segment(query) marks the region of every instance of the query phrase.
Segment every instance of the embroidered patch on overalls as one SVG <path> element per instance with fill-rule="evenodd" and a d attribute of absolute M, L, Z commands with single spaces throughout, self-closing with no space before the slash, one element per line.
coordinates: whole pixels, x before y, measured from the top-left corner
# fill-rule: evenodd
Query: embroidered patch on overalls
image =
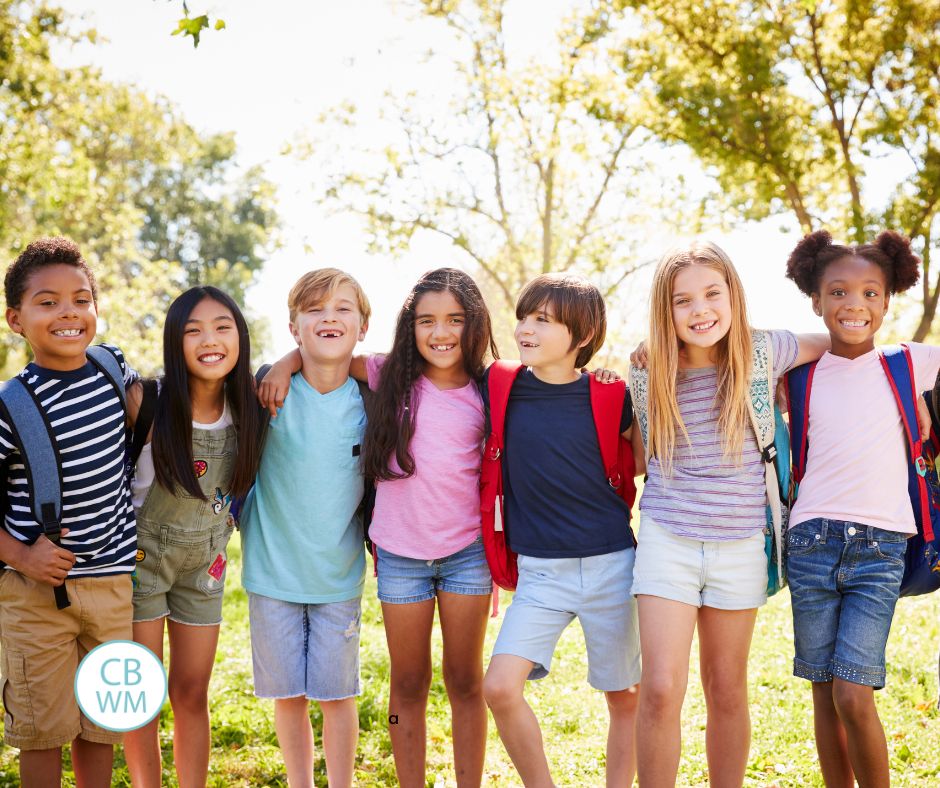
<path fill-rule="evenodd" d="M 141 562 L 145 560 L 146 554 L 143 549 L 138 549 L 136 553 L 136 561 Z"/>
<path fill-rule="evenodd" d="M 221 488 L 216 487 L 212 505 L 212 509 L 215 514 L 220 514 L 227 504 L 231 503 L 231 495 L 223 495 Z"/>
<path fill-rule="evenodd" d="M 200 478 L 205 475 L 208 469 L 208 463 L 204 460 L 194 460 L 194 470 L 197 478 Z"/>
<path fill-rule="evenodd" d="M 224 572 L 226 564 L 226 559 L 220 552 L 215 559 L 206 572 L 217 581 L 220 581 Z"/>

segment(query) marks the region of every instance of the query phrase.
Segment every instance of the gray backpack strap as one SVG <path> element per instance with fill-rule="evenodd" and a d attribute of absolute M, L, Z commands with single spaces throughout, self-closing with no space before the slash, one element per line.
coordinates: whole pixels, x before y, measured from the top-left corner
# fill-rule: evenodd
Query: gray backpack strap
<path fill-rule="evenodd" d="M 781 504 L 776 468 L 774 440 L 776 425 L 774 406 L 775 398 L 773 383 L 773 353 L 772 344 L 769 332 L 752 330 L 752 368 L 748 406 L 751 423 L 764 464 L 767 502 L 771 515 L 771 523 L 778 567 L 778 577 L 783 578 L 783 530 L 785 526 L 784 511 Z M 780 461 L 788 461 L 782 457 Z"/>
<path fill-rule="evenodd" d="M 126 409 L 126 396 L 123 372 L 115 354 L 102 345 L 96 345 L 87 347 L 86 355 L 105 376 L 119 393 L 123 405 Z"/>
<path fill-rule="evenodd" d="M 44 534 L 52 543 L 59 544 L 61 535 L 62 494 L 61 465 L 49 423 L 35 396 L 22 379 L 17 377 L 0 384 L 0 398 L 10 419 L 10 426 L 24 464 L 30 495 L 29 505 L 34 519 L 42 525 Z M 61 609 L 70 605 L 64 584 L 54 588 L 57 607 Z"/>
<path fill-rule="evenodd" d="M 648 426 L 649 422 L 648 403 L 648 370 L 631 365 L 629 375 L 629 388 L 637 422 L 640 428 L 645 451 L 648 460 Z"/>

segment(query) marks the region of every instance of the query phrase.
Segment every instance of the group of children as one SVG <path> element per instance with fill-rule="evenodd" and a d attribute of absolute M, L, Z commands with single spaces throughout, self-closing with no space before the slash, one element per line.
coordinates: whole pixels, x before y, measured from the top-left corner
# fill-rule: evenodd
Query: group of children
<path fill-rule="evenodd" d="M 525 700 L 526 681 L 547 676 L 560 633 L 577 617 L 585 635 L 589 685 L 604 692 L 610 714 L 606 785 L 674 786 L 680 759 L 681 711 L 696 628 L 707 711 L 706 746 L 711 784 L 742 785 L 750 745 L 746 663 L 756 616 L 767 595 L 765 456 L 751 426 L 749 393 L 754 370 L 767 369 L 770 388 L 799 365 L 816 362 L 809 410 L 807 461 L 786 537 L 795 635 L 794 674 L 812 681 L 819 765 L 828 786 L 889 784 L 887 749 L 872 692 L 885 684 L 885 648 L 914 520 L 907 492 L 907 451 L 898 410 L 873 341 L 892 296 L 917 282 L 919 262 L 905 238 L 885 231 L 871 244 L 841 247 L 822 231 L 803 238 L 788 260 L 787 272 L 826 323 L 827 336 L 751 330 L 741 281 L 725 252 L 704 242 L 665 255 L 653 276 L 648 339 L 637 353 L 619 411 L 619 437 L 645 479 L 636 541 L 627 502 L 603 465 L 588 363 L 605 342 L 606 312 L 600 292 L 583 278 L 564 274 L 539 275 L 518 296 L 515 338 L 520 362 L 505 405 L 498 523 L 492 531 L 481 527 L 480 472 L 484 440 L 494 427 L 497 353 L 486 304 L 471 276 L 446 267 L 424 274 L 404 300 L 388 355 L 354 356 L 371 317 L 368 298 L 352 276 L 332 268 L 301 276 L 287 298 L 295 349 L 255 384 L 247 325 L 234 300 L 214 287 L 194 287 L 176 299 L 165 317 L 163 378 L 143 382 L 111 345 L 124 382 L 117 386 L 85 352 L 95 336 L 97 292 L 94 276 L 75 245 L 61 238 L 35 241 L 6 273 L 7 321 L 30 345 L 34 359 L 16 379 L 38 403 L 56 445 L 63 489 L 60 529 L 36 521 L 29 503 L 32 492 L 10 413 L 0 410 L 0 460 L 5 461 L 6 503 L 0 549 L 0 655 L 6 743 L 19 748 L 24 786 L 58 785 L 62 745 L 69 744 L 79 786 L 109 785 L 116 734 L 93 725 L 70 698 L 76 666 L 85 653 L 104 641 L 133 638 L 163 657 L 164 623 L 169 637 L 169 695 L 174 714 L 174 758 L 180 786 L 205 785 L 210 755 L 208 689 L 218 639 L 233 500 L 238 501 L 256 695 L 274 699 L 275 727 L 291 786 L 313 785 L 314 743 L 307 702 L 317 700 L 323 715 L 323 747 L 330 786 L 352 785 L 358 731 L 360 605 L 365 578 L 364 522 L 368 524 L 390 657 L 389 732 L 400 785 L 425 786 L 426 716 L 435 607 L 439 613 L 457 785 L 481 785 L 489 707 L 505 747 L 525 786 L 553 785 L 537 718 Z M 484 639 L 493 588 L 492 541 L 504 540 L 519 567 L 515 591 L 484 674 Z M 158 720 L 122 737 L 134 786 L 161 785 Z M 940 367 L 940 349 L 911 343 L 912 372 L 919 390 L 931 389 Z M 53 589 L 64 585 L 71 604 L 59 610 Z M 126 432 L 134 435 L 130 474 L 126 460 Z"/>

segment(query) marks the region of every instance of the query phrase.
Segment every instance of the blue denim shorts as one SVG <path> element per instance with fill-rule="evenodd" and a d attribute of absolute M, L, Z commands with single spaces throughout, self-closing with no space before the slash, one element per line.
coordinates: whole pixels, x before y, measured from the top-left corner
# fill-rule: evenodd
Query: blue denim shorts
<path fill-rule="evenodd" d="M 602 691 L 620 691 L 633 686 L 640 681 L 640 655 L 636 604 L 632 591 L 635 550 L 631 548 L 616 552 L 583 558 L 544 558 L 518 556 L 519 579 L 517 589 L 503 621 L 492 653 L 519 656 L 534 663 L 528 679 L 538 679 L 547 675 L 558 639 L 566 627 L 577 617 L 583 631 L 587 651 L 588 679 L 591 686 Z"/>
<path fill-rule="evenodd" d="M 359 695 L 359 645 L 361 597 L 343 601 L 318 604 L 295 603 L 249 593 L 249 616 L 255 693 L 257 697 L 281 699 L 303 696 L 318 701 L 338 700 Z"/>
<path fill-rule="evenodd" d="M 474 542 L 456 553 L 440 559 L 425 560 L 399 556 L 376 545 L 377 559 L 377 594 L 380 601 L 392 604 L 405 604 L 425 601 L 434 598 L 438 591 L 467 595 L 486 595 L 492 593 L 492 581 L 482 543 L 482 537 L 478 537 Z"/>
<path fill-rule="evenodd" d="M 834 678 L 879 689 L 885 685 L 885 650 L 904 570 L 908 535 L 846 521 L 816 518 L 796 525 L 787 532 L 787 566 L 792 605 L 795 648 L 794 675 L 816 682 L 829 682 Z"/>

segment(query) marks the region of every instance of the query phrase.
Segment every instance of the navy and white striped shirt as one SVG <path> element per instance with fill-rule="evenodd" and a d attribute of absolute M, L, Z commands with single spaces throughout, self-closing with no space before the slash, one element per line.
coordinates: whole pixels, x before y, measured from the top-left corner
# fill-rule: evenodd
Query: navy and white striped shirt
<path fill-rule="evenodd" d="M 83 368 L 69 371 L 48 370 L 31 362 L 19 375 L 36 396 L 50 423 L 62 465 L 63 481 L 62 527 L 70 530 L 60 543 L 75 554 L 76 561 L 68 576 L 112 575 L 131 572 L 135 568 L 136 546 L 135 520 L 126 476 L 125 413 L 118 393 L 108 379 L 90 360 Z M 42 532 L 42 526 L 34 519 L 30 508 L 25 468 L 4 414 L 0 412 L 0 461 L 7 461 L 7 484 L 8 506 L 2 527 L 15 538 L 31 545 Z M 107 346 L 118 358 L 127 387 L 140 377 L 128 367 L 120 350 L 112 346 Z"/>

